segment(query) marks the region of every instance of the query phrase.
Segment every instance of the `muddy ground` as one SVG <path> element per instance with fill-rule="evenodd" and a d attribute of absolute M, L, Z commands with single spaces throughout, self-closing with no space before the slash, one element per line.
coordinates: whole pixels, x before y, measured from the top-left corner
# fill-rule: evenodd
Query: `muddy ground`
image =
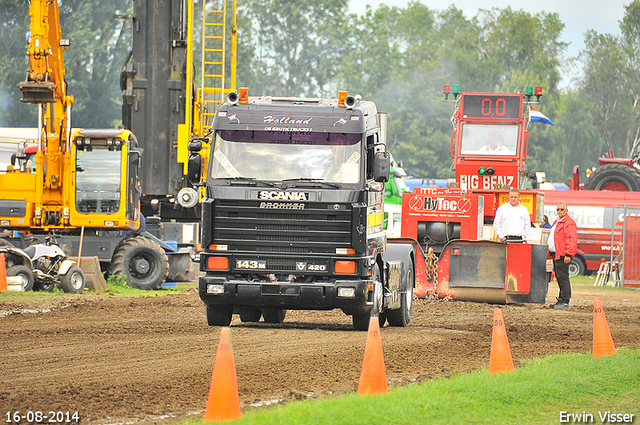
<path fill-rule="evenodd" d="M 134 423 L 138 424 L 165 423 L 204 411 L 219 337 L 219 328 L 206 326 L 204 307 L 194 288 L 185 293 L 156 296 L 129 297 L 97 294 L 59 295 L 52 300 L 35 302 L 11 301 L 0 293 L 0 412 L 4 423 L 7 411 L 78 411 L 83 424 Z M 357 391 L 367 333 L 352 330 L 350 317 L 336 312 L 289 311 L 283 325 L 244 324 L 234 315 L 230 332 L 236 366 L 241 406 L 244 411 L 275 402 L 308 397 L 325 397 Z M 382 333 L 383 351 L 390 387 L 488 367 L 494 305 L 464 302 L 418 300 L 414 304 L 412 320 L 408 328 L 385 328 Z M 575 288 L 571 311 L 557 311 L 541 305 L 501 305 L 516 368 L 523 359 L 565 352 L 592 352 L 592 306 L 594 297 L 601 298 L 616 347 L 640 348 L 640 291 Z M 548 298 L 549 303 L 557 293 L 557 287 L 552 282 Z"/>

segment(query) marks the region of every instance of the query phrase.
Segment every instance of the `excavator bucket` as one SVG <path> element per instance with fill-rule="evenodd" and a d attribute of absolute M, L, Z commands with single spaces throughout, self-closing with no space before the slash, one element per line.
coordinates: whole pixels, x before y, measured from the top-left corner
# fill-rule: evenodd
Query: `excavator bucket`
<path fill-rule="evenodd" d="M 100 263 L 97 257 L 82 257 L 77 261 L 78 265 L 83 271 L 85 275 L 85 287 L 96 292 L 105 292 L 109 290 L 108 285 L 102 273 Z"/>
<path fill-rule="evenodd" d="M 55 84 L 51 82 L 35 82 L 23 81 L 18 84 L 23 96 L 20 102 L 37 104 L 48 103 L 54 103 L 55 101 L 54 96 Z"/>

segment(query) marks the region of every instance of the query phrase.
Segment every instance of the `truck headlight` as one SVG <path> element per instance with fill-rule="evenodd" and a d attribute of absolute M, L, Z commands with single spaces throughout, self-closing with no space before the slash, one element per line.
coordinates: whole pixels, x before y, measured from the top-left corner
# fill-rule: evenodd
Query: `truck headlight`
<path fill-rule="evenodd" d="M 338 288 L 338 297 L 347 298 L 354 298 L 355 296 L 355 288 L 351 287 L 340 287 L 342 288 Z"/>
<path fill-rule="evenodd" d="M 209 294 L 224 294 L 224 285 L 220 284 L 208 284 L 207 287 L 207 291 L 205 291 Z"/>

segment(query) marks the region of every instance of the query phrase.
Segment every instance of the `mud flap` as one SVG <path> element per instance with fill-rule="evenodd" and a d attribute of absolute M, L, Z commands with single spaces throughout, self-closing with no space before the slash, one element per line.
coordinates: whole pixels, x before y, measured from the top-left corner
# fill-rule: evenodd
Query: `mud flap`
<path fill-rule="evenodd" d="M 423 299 L 427 297 L 430 292 L 434 291 L 436 287 L 434 282 L 429 281 L 427 267 L 427 255 L 419 243 L 415 239 L 409 238 L 388 238 L 387 250 L 383 254 L 384 261 L 399 260 L 403 261 L 403 266 L 401 280 L 406 279 L 407 269 L 410 266 L 408 260 L 414 259 L 414 293 L 418 298 Z"/>

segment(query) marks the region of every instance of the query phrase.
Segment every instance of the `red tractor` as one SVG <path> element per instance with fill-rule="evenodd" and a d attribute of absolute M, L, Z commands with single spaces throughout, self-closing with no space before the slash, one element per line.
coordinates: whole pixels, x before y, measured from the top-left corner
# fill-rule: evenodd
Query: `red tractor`
<path fill-rule="evenodd" d="M 640 145 L 636 144 L 632 152 L 631 158 L 618 158 L 614 157 L 612 149 L 607 152 L 607 156 L 599 158 L 600 167 L 597 168 L 588 176 L 584 185 L 584 190 L 634 191 L 640 191 Z"/>

